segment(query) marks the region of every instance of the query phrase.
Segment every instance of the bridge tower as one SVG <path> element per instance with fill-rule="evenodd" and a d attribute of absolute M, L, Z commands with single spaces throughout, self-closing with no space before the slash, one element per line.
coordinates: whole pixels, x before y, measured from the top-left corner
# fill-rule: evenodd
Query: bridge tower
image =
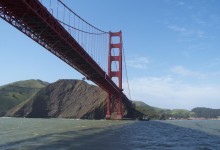
<path fill-rule="evenodd" d="M 113 110 L 116 108 L 117 112 L 117 118 L 115 119 L 122 119 L 122 82 L 122 32 L 120 31 L 118 32 L 109 32 L 109 43 L 108 60 L 108 75 L 111 79 L 114 77 L 118 78 L 118 85 L 120 92 L 119 90 L 119 94 L 116 98 L 116 100 L 115 102 L 113 98 L 109 93 L 107 100 L 107 106 L 106 119 L 111 119 L 112 107 L 115 107 Z M 118 63 L 119 67 L 117 69 L 119 70 L 113 70 L 112 65 L 114 62 Z M 119 37 L 119 39 L 118 43 L 113 43 L 116 41 L 112 39 L 115 37 Z M 113 49 L 118 49 L 118 55 L 113 53 Z"/>

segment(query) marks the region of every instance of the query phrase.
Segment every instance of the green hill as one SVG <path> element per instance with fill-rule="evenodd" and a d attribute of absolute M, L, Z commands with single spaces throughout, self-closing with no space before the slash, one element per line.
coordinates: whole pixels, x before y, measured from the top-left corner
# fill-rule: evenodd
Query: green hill
<path fill-rule="evenodd" d="M 174 110 L 166 109 L 160 109 L 162 108 L 153 107 L 148 105 L 143 102 L 139 101 L 133 101 L 134 105 L 135 105 L 135 109 L 144 114 L 149 116 L 152 119 L 160 119 L 177 118 L 182 118 L 186 119 L 192 117 L 196 116 L 195 115 L 195 113 L 188 110 L 180 109 L 172 109 Z"/>
<path fill-rule="evenodd" d="M 150 116 L 148 117 L 158 119 L 159 117 L 159 113 L 158 113 L 156 108 L 153 107 L 148 105 L 141 101 L 133 101 L 133 103 L 135 107 L 136 110 L 144 114 Z"/>
<path fill-rule="evenodd" d="M 133 101 L 133 104 L 137 107 L 146 107 L 144 106 L 148 107 L 152 107 L 148 105 L 141 101 Z"/>
<path fill-rule="evenodd" d="M 204 118 L 220 118 L 220 109 L 214 109 L 202 107 L 196 107 L 198 108 L 194 108 L 193 107 L 192 112 L 194 112 L 196 117 L 201 118 L 201 117 Z"/>
<path fill-rule="evenodd" d="M 2 86 L 0 86 L 0 115 L 2 114 L 13 107 L 25 101 L 26 100 L 42 88 L 49 84 L 40 80 L 26 80 L 24 81 L 20 81 L 12 83 Z"/>

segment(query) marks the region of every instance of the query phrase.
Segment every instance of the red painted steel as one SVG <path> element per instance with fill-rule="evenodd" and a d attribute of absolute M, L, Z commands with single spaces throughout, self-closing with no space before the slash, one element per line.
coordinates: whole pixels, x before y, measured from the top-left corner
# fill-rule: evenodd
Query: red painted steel
<path fill-rule="evenodd" d="M 38 0 L 0 0 L 0 17 L 39 44 L 46 48 L 49 51 L 78 71 L 86 77 L 95 83 L 107 92 L 114 97 L 120 98 L 120 100 L 118 100 L 119 108 L 118 114 L 119 118 L 122 118 L 121 106 L 121 96 L 124 103 L 130 103 L 129 99 L 122 92 L 122 85 L 121 81 L 122 71 L 118 72 L 119 82 L 119 88 L 111 79 L 91 57 L 87 53 L 80 45 L 62 26 L 48 11 Z M 120 63 L 121 61 L 121 53 L 119 57 L 112 57 L 112 60 L 119 60 Z M 121 32 L 117 33 L 111 33 L 111 36 L 120 36 Z M 119 70 L 123 69 L 121 63 L 119 65 L 120 66 Z M 118 45 L 110 45 L 114 47 L 118 47 Z"/>
<path fill-rule="evenodd" d="M 115 104 L 113 104 L 110 92 L 107 101 L 107 108 L 106 119 L 110 119 L 111 117 L 111 105 L 115 105 L 117 113 L 117 118 L 115 119 L 122 119 L 122 33 L 121 31 L 119 32 L 109 32 L 109 44 L 108 61 L 108 75 L 110 78 L 115 77 L 119 78 L 118 79 L 118 86 L 120 91 L 116 98 L 117 98 L 117 100 Z M 112 71 L 112 62 L 115 62 L 113 61 L 117 61 L 119 65 L 119 67 L 117 71 Z M 120 51 L 119 52 L 118 56 L 112 56 L 112 51 L 115 47 L 116 48 Z M 112 38 L 115 37 L 119 37 L 119 43 L 112 43 Z"/>

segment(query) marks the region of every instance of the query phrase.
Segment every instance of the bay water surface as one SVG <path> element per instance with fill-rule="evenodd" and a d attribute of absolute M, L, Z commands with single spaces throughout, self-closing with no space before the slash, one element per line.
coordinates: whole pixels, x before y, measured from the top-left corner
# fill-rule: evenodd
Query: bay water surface
<path fill-rule="evenodd" d="M 43 149 L 50 150 L 56 149 L 85 150 L 132 150 L 159 149 L 164 150 L 168 149 L 183 150 L 220 150 L 220 120 L 181 120 L 159 121 L 118 121 L 96 120 L 85 120 L 63 119 L 40 119 L 18 118 L 0 118 L 0 150 L 8 150 L 6 149 L 15 150 L 39 150 Z"/>

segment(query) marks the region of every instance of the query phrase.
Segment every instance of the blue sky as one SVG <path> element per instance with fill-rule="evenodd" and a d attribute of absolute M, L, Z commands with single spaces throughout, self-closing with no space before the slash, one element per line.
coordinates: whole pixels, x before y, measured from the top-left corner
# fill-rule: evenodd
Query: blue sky
<path fill-rule="evenodd" d="M 122 30 L 124 47 L 127 61 L 127 65 L 131 94 L 131 99 L 143 101 L 150 105 L 165 108 L 180 108 L 191 109 L 198 106 L 203 107 L 220 108 L 220 41 L 219 43 L 220 35 L 220 1 L 216 0 L 141 0 L 137 1 L 131 0 L 110 0 L 112 1 L 96 0 L 91 1 L 87 0 L 63 0 L 68 6 L 83 18 L 92 24 L 106 31 L 117 31 Z M 0 50 L 1 54 L 0 65 L 1 72 L 0 81 L 1 85 L 20 80 L 33 79 L 39 79 L 50 82 L 53 82 L 59 79 L 80 79 L 83 77 L 79 73 L 21 33 L 2 20 L 0 20 Z M 127 94 L 127 89 L 126 80 L 124 80 L 124 90 Z"/>

